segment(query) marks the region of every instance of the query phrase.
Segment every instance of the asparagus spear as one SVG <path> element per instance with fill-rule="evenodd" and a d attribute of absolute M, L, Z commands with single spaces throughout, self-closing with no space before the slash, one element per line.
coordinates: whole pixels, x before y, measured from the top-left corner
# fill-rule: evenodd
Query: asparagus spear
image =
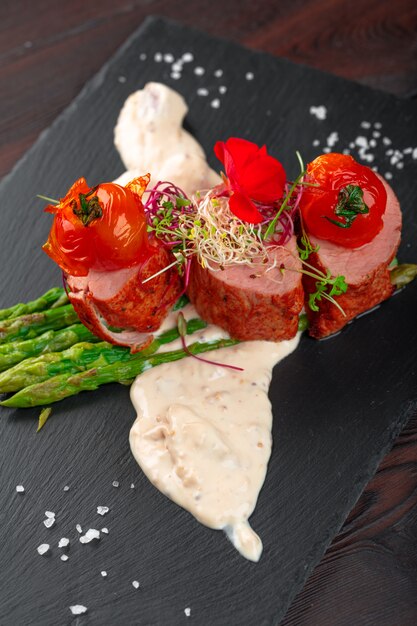
<path fill-rule="evenodd" d="M 41 334 L 48 330 L 55 330 L 63 328 L 80 320 L 79 319 L 71 304 L 68 304 L 57 308 L 30 314 L 6 320 L 0 323 L 0 344 L 13 341 L 28 339 L 32 338 Z"/>
<path fill-rule="evenodd" d="M 64 288 L 54 287 L 40 297 L 30 302 L 17 304 L 11 307 L 0 310 L 0 320 L 12 319 L 24 315 L 26 315 L 45 310 L 49 308 L 63 305 L 69 303 Z"/>
<path fill-rule="evenodd" d="M 113 382 L 117 382 L 125 384 L 129 383 L 137 376 L 149 369 L 163 363 L 179 360 L 188 355 L 183 349 L 170 352 L 164 352 L 145 357 L 139 353 L 132 355 L 128 360 L 92 368 L 76 374 L 61 374 L 38 384 L 32 385 L 23 389 L 10 398 L 0 403 L 1 405 L 9 407 L 33 407 L 52 403 L 86 390 L 95 390 L 101 385 Z M 238 341 L 230 339 L 224 339 L 203 343 L 195 342 L 186 349 L 193 354 L 198 354 L 208 351 L 235 345 Z"/>
<path fill-rule="evenodd" d="M 101 342 L 94 344 L 86 342 L 79 342 L 62 352 L 52 352 L 35 357 L 26 359 L 0 374 L 0 393 L 6 393 L 15 392 L 28 386 L 39 383 L 49 378 L 63 374 L 72 374 L 92 368 L 129 360 L 132 356 L 128 348 L 113 345 L 106 342 Z M 146 348 L 139 354 L 144 358 L 156 352 L 161 346 L 178 338 L 179 334 L 177 327 L 163 333 L 158 337 Z M 187 322 L 187 334 L 191 334 L 208 326 L 202 319 L 194 319 Z"/>
<path fill-rule="evenodd" d="M 51 330 L 31 339 L 6 343 L 0 346 L 0 372 L 6 370 L 16 364 L 30 357 L 34 357 L 43 353 L 55 352 L 63 350 L 79 342 L 97 342 L 100 340 L 84 326 L 80 322 L 57 331 Z"/>

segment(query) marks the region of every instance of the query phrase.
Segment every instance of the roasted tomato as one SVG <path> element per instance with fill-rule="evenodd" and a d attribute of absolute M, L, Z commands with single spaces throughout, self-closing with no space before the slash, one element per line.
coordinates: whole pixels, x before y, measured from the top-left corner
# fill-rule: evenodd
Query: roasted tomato
<path fill-rule="evenodd" d="M 50 205 L 44 210 L 54 214 L 54 221 L 47 241 L 43 247 L 44 251 L 59 265 L 64 272 L 73 276 L 86 276 L 90 269 L 101 270 L 114 270 L 132 266 L 147 258 L 149 246 L 147 234 L 147 224 L 141 197 L 150 179 L 149 175 L 133 180 L 125 187 L 112 183 L 103 183 L 93 188 L 89 187 L 85 179 L 81 178 L 75 182 L 66 195 L 57 205 Z"/>
<path fill-rule="evenodd" d="M 382 217 L 386 209 L 387 193 L 381 180 L 371 169 L 356 162 L 351 156 L 334 153 L 329 153 L 318 157 L 307 166 L 306 181 L 318 186 L 306 186 L 300 199 L 300 209 L 306 231 L 318 238 L 328 240 L 336 244 L 349 248 L 357 248 L 372 241 L 382 228 L 383 224 Z"/>

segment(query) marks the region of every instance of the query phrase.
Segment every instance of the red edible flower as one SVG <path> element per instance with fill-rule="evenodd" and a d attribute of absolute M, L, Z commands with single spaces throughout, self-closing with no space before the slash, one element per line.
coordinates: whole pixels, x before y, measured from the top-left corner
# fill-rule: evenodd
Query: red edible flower
<path fill-rule="evenodd" d="M 268 154 L 265 146 L 259 147 L 254 143 L 243 139 L 231 137 L 225 142 L 217 142 L 214 147 L 215 155 L 224 165 L 229 187 L 231 194 L 229 205 L 232 212 L 241 220 L 255 224 L 262 222 L 264 218 L 254 203 L 271 205 L 282 197 L 286 180 L 285 170 L 279 161 Z"/>

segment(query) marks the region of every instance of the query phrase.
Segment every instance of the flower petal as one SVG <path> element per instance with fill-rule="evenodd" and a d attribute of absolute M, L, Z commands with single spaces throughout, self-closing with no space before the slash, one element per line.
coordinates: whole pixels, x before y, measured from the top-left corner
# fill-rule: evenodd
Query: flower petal
<path fill-rule="evenodd" d="M 229 207 L 233 214 L 243 221 L 255 224 L 262 222 L 264 218 L 251 201 L 245 194 L 238 192 L 234 192 L 229 199 Z"/>

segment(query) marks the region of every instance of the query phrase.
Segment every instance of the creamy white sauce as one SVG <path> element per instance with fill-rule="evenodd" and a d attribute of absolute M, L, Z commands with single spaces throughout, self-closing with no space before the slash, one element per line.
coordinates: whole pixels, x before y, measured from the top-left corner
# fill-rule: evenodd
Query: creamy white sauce
<path fill-rule="evenodd" d="M 130 443 L 133 455 L 151 482 L 162 492 L 193 515 L 199 522 L 213 529 L 223 529 L 238 551 L 247 559 L 258 561 L 262 551 L 262 541 L 250 526 L 248 520 L 255 507 L 259 492 L 263 484 L 271 451 L 272 412 L 268 392 L 273 366 L 296 348 L 299 340 L 298 334 L 294 339 L 277 343 L 261 341 L 248 342 L 216 351 L 205 353 L 205 357 L 221 363 L 245 368 L 243 372 L 204 363 L 190 357 L 178 362 L 164 364 L 146 372 L 136 379 L 131 389 L 131 398 L 138 415 L 130 433 Z"/>
<path fill-rule="evenodd" d="M 260 341 L 245 343 L 203 354 L 204 358 L 244 368 L 243 372 L 202 362 L 190 357 L 149 370 L 137 378 L 131 388 L 131 398 L 138 414 L 130 433 L 130 442 L 132 453 L 144 472 L 155 486 L 208 527 L 223 530 L 241 554 L 252 561 L 258 561 L 262 551 L 262 541 L 249 524 L 248 519 L 254 510 L 259 492 L 263 484 L 271 451 L 272 412 L 268 392 L 273 366 L 296 348 L 299 340 L 298 334 L 294 339 L 277 343 Z M 120 114 L 115 131 L 115 144 L 127 169 L 115 182 L 124 185 L 135 177 L 151 172 L 153 184 L 160 180 L 168 180 L 179 186 L 190 196 L 198 190 L 214 187 L 222 180 L 207 164 L 203 150 L 196 140 L 181 127 L 187 108 L 182 96 L 163 85 L 150 82 L 144 89 L 133 94 L 128 98 Z M 187 345 L 196 341 L 205 342 L 227 337 L 227 332 L 212 325 L 187 337 Z M 177 326 L 178 312 L 172 312 L 155 335 Z M 198 317 L 193 307 L 189 305 L 182 310 L 186 320 Z M 160 351 L 181 349 L 181 340 L 161 346 Z"/>

